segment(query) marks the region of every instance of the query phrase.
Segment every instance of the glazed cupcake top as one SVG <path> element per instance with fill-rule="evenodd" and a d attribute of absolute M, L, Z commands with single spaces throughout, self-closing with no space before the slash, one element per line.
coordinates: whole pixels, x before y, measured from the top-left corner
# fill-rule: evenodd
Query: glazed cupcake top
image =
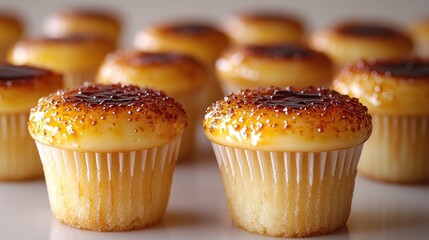
<path fill-rule="evenodd" d="M 207 109 L 203 124 L 207 137 L 213 142 L 223 145 L 248 149 L 271 151 L 309 151 L 316 152 L 342 149 L 360 145 L 368 139 L 372 130 L 371 117 L 364 106 L 355 98 L 351 98 L 328 89 L 311 87 L 299 89 L 289 87 L 283 88 L 270 87 L 250 90 L 245 90 L 232 94 L 217 102 Z"/>
<path fill-rule="evenodd" d="M 92 70 L 98 67 L 107 53 L 114 51 L 114 47 L 113 44 L 103 38 L 87 35 L 75 35 L 62 38 L 45 38 L 21 40 L 14 46 L 9 55 L 9 60 L 15 64 L 25 64 L 43 67 L 57 71 L 62 73 L 72 71 L 79 71 Z"/>
<path fill-rule="evenodd" d="M 121 24 L 119 18 L 112 13 L 105 11 L 94 9 L 69 9 L 57 12 L 47 17 L 44 22 L 43 29 L 44 34 L 49 37 L 61 37 L 86 34 L 91 34 L 100 36 L 110 40 L 115 44 L 117 43 L 121 28 Z"/>
<path fill-rule="evenodd" d="M 291 85 L 298 87 L 311 86 L 328 86 L 331 81 L 333 74 L 333 66 L 331 60 L 324 54 L 313 50 L 305 46 L 294 44 L 275 44 L 271 45 L 248 45 L 238 46 L 225 51 L 223 55 L 219 58 L 216 64 L 217 73 L 220 79 L 227 81 L 246 83 L 245 86 L 278 86 L 283 87 Z"/>
<path fill-rule="evenodd" d="M 156 25 L 142 30 L 135 37 L 134 45 L 138 50 L 157 52 L 175 52 L 188 54 L 208 65 L 212 66 L 219 55 L 229 44 L 229 38 L 222 32 L 209 24 L 193 22 L 175 22 Z"/>
<path fill-rule="evenodd" d="M 18 66 L 2 63 L 0 63 L 0 114 L 10 113 L 29 112 L 30 108 L 36 104 L 39 98 L 57 90 L 62 87 L 62 76 L 47 70 L 28 66 Z"/>
<path fill-rule="evenodd" d="M 176 53 L 156 53 L 137 51 L 120 51 L 113 54 L 109 54 L 101 65 L 97 79 L 98 83 L 113 83 L 132 84 L 144 87 L 152 87 L 163 90 L 169 95 L 181 94 L 188 93 L 201 87 L 208 79 L 207 73 L 203 64 L 191 57 L 190 56 Z"/>
<path fill-rule="evenodd" d="M 429 115 L 429 109 L 426 105 L 429 97 L 429 60 L 416 58 L 402 58 L 398 59 L 373 61 L 361 61 L 342 69 L 334 81 L 333 86 L 336 90 L 343 94 L 358 98 L 368 107 L 371 113 L 399 115 Z"/>
<path fill-rule="evenodd" d="M 238 13 L 231 16 L 225 21 L 225 29 L 228 34 L 236 44 L 268 44 L 288 42 L 293 43 L 301 42 L 304 34 L 304 27 L 300 20 L 286 13 L 257 11 L 259 12 L 248 12 Z"/>
<path fill-rule="evenodd" d="M 146 149 L 166 144 L 182 133 L 187 123 L 186 114 L 181 105 L 161 92 L 130 85 L 89 85 L 74 89 L 60 90 L 40 99 L 38 105 L 31 110 L 29 122 L 29 132 L 35 140 L 43 144 L 69 150 L 99 152 L 117 152 Z"/>
<path fill-rule="evenodd" d="M 341 64 L 345 64 L 364 59 L 379 59 L 397 57 L 403 56 L 409 54 L 413 49 L 413 45 L 409 36 L 393 27 L 377 23 L 363 22 L 352 22 L 350 21 L 316 32 L 310 40 L 310 45 L 316 49 L 325 52 Z"/>

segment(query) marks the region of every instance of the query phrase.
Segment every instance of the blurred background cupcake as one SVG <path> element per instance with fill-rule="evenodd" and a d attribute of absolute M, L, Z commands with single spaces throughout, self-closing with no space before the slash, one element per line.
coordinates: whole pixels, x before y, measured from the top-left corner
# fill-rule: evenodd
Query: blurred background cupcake
<path fill-rule="evenodd" d="M 350 21 L 337 24 L 315 32 L 309 39 L 309 45 L 315 49 L 324 52 L 332 58 L 338 68 L 344 65 L 353 63 L 360 60 L 379 59 L 385 59 L 404 56 L 412 54 L 413 50 L 413 44 L 411 39 L 406 33 L 401 30 L 386 24 L 376 22 Z"/>
<path fill-rule="evenodd" d="M 48 16 L 44 21 L 42 27 L 44 35 L 48 37 L 57 38 L 79 35 L 94 35 L 105 38 L 110 41 L 116 46 L 120 44 L 122 28 L 120 18 L 113 13 L 106 10 L 91 8 L 84 8 L 79 8 L 60 10 Z"/>
<path fill-rule="evenodd" d="M 419 55 L 420 56 L 428 58 L 429 56 L 429 17 L 425 17 L 427 18 L 422 18 L 418 19 L 410 25 L 410 34 L 415 44 L 415 54 Z"/>
<path fill-rule="evenodd" d="M 203 91 L 203 104 L 207 106 L 223 96 L 215 76 L 214 69 L 216 60 L 220 55 L 229 45 L 229 40 L 226 34 L 210 24 L 196 21 L 182 22 L 174 22 L 154 25 L 140 30 L 135 37 L 134 42 L 135 48 L 145 51 L 154 52 L 175 52 L 189 55 L 195 58 L 205 64 L 210 76 L 208 83 Z"/>
<path fill-rule="evenodd" d="M 105 84 L 112 84 L 116 83 L 127 84 L 131 84 L 143 87 L 155 88 L 164 92 L 182 104 L 187 114 L 188 120 L 188 126 L 183 135 L 181 144 L 180 157 L 181 161 L 188 160 L 195 154 L 196 150 L 195 136 L 196 132 L 196 126 L 199 126 L 200 119 L 197 113 L 201 112 L 206 108 L 199 99 L 203 97 L 201 90 L 205 88 L 209 78 L 205 65 L 193 58 L 187 55 L 176 53 L 158 53 L 138 51 L 120 51 L 115 53 L 108 55 L 100 68 L 97 79 L 97 82 Z"/>
<path fill-rule="evenodd" d="M 229 36 L 234 44 L 258 44 L 293 43 L 302 43 L 305 32 L 305 28 L 301 20 L 290 14 L 272 11 L 251 11 L 238 13 L 232 15 L 224 21 L 224 27 L 225 31 Z"/>
<path fill-rule="evenodd" d="M 63 74 L 64 80 L 64 87 L 68 88 L 80 86 L 85 82 L 94 82 L 96 73 L 100 64 L 108 53 L 114 51 L 114 47 L 112 43 L 102 38 L 91 35 L 76 35 L 60 38 L 38 38 L 21 40 L 12 48 L 7 59 L 12 63 L 20 65 L 31 65 L 46 68 Z"/>
<path fill-rule="evenodd" d="M 274 44 L 270 45 L 247 45 L 234 47 L 224 52 L 217 62 L 216 67 L 218 78 L 224 93 L 225 94 L 239 90 L 249 88 L 275 86 L 281 87 L 292 86 L 299 87 L 314 86 L 318 87 L 330 85 L 333 75 L 333 65 L 331 60 L 323 53 L 317 52 L 309 48 L 302 45 L 292 44 Z"/>
<path fill-rule="evenodd" d="M 429 181 L 429 161 L 427 161 L 429 154 L 429 110 L 428 106 L 429 88 L 429 60 L 414 58 L 399 58 L 399 59 L 359 62 L 341 70 L 333 83 L 333 88 L 343 94 L 358 98 L 366 106 L 373 117 L 373 133 L 362 152 L 362 159 L 359 165 L 359 172 L 369 177 L 384 181 L 407 183 Z"/>
<path fill-rule="evenodd" d="M 7 57 L 8 50 L 21 38 L 24 32 L 24 27 L 22 22 L 20 18 L 16 15 L 11 12 L 0 11 L 0 61 L 5 61 Z"/>
<path fill-rule="evenodd" d="M 63 86 L 61 75 L 52 72 L 44 69 L 27 66 L 17 66 L 8 64 L 0 63 L 0 167 L 0 180 L 24 180 L 43 176 L 42 166 L 34 142 L 28 132 L 27 123 L 29 116 L 31 107 L 35 106 L 40 98 L 50 93 L 55 91 Z"/>

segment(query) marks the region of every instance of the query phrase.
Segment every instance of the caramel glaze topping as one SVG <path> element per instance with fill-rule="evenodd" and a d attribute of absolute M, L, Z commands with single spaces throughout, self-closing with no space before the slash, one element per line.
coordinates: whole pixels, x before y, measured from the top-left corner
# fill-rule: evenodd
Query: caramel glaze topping
<path fill-rule="evenodd" d="M 44 78 L 48 76 L 53 76 L 55 75 L 54 79 L 60 78 L 60 76 L 50 71 L 44 69 L 28 66 L 19 66 L 8 64 L 0 64 L 0 87 L 9 87 L 21 85 L 33 85 L 38 81 L 43 79 L 44 82 L 48 79 Z"/>
<path fill-rule="evenodd" d="M 50 144 L 62 144 L 67 140 L 74 139 L 78 141 L 80 135 L 94 131 L 98 127 L 107 131 L 113 131 L 108 129 L 119 129 L 115 131 L 123 132 L 127 126 L 133 126 L 131 134 L 139 134 L 163 132 L 159 134 L 165 134 L 174 137 L 186 127 L 186 114 L 180 104 L 160 91 L 129 85 L 101 85 L 93 84 L 74 89 L 59 90 L 39 100 L 39 104 L 31 110 L 29 128 L 32 135 L 47 139 Z M 160 127 L 169 125 L 173 129 L 159 129 Z M 106 132 L 102 134 L 116 134 Z"/>
<path fill-rule="evenodd" d="M 353 66 L 357 70 L 388 76 L 401 78 L 409 80 L 410 79 L 422 79 L 429 80 L 429 60 L 425 59 L 415 58 L 406 58 L 404 59 L 381 60 L 377 61 L 363 61 Z"/>
<path fill-rule="evenodd" d="M 246 136 L 251 135 L 255 135 L 267 128 L 278 129 L 278 131 L 291 131 L 303 135 L 303 131 L 314 131 L 319 134 L 327 130 L 335 132 L 339 135 L 342 131 L 349 132 L 357 132 L 364 128 L 369 136 L 372 128 L 371 122 L 371 118 L 366 107 L 359 103 L 358 99 L 342 95 L 332 90 L 321 88 L 309 87 L 301 89 L 290 87 L 282 88 L 271 87 L 249 90 L 243 90 L 237 93 L 233 93 L 227 96 L 222 100 L 215 103 L 207 109 L 205 129 L 212 133 L 218 130 L 220 125 L 225 124 L 226 119 L 235 119 L 227 124 L 233 124 L 233 128 L 238 132 L 242 133 Z M 301 120 L 298 119 L 305 119 L 313 124 L 307 127 L 297 126 L 293 125 Z M 341 126 L 337 125 L 334 123 L 341 123 Z"/>
<path fill-rule="evenodd" d="M 193 24 L 192 23 L 188 24 L 172 25 L 164 27 L 164 31 L 173 33 L 174 34 L 178 34 L 184 36 L 190 36 L 201 35 L 206 34 L 210 32 L 218 32 L 218 31 L 211 27 L 207 25 L 197 24 Z"/>
<path fill-rule="evenodd" d="M 280 45 L 254 45 L 244 46 L 243 51 L 248 55 L 257 57 L 261 57 L 277 59 L 296 59 L 309 58 L 315 56 L 317 53 L 309 48 L 300 45 L 288 44 L 282 44 Z"/>
<path fill-rule="evenodd" d="M 111 45 L 108 41 L 103 38 L 96 35 L 88 34 L 73 34 L 75 35 L 63 36 L 65 37 L 55 38 L 47 37 L 35 39 L 30 39 L 24 40 L 19 42 L 18 45 L 23 44 L 21 45 L 44 44 L 98 44 L 103 43 L 101 44 Z"/>
<path fill-rule="evenodd" d="M 27 84 L 35 81 L 39 78 L 47 75 L 52 73 L 50 71 L 42 69 L 29 66 L 20 66 L 5 64 L 0 64 L 0 86 L 12 86 L 16 84 Z"/>
<path fill-rule="evenodd" d="M 245 13 L 241 13 L 237 15 L 237 16 L 246 20 L 274 21 L 291 22 L 298 22 L 298 20 L 294 18 L 294 17 L 290 15 L 285 13 L 273 12 L 249 12 Z"/>
<path fill-rule="evenodd" d="M 86 9 L 81 8 L 83 9 L 73 9 L 62 11 L 58 13 L 59 16 L 74 17 L 92 18 L 105 20 L 114 22 L 118 21 L 117 17 L 113 14 L 109 12 L 100 11 L 95 9 Z"/>
<path fill-rule="evenodd" d="M 345 24 L 338 27 L 336 29 L 337 32 L 346 35 L 362 37 L 391 37 L 401 35 L 400 33 L 393 29 L 386 26 L 375 25 L 367 24 L 355 24 L 351 23 L 349 24 Z"/>
<path fill-rule="evenodd" d="M 195 59 L 187 55 L 176 53 L 162 53 L 142 52 L 132 52 L 128 53 L 118 54 L 118 58 L 121 58 L 128 63 L 135 66 L 161 65 L 166 64 L 172 64 L 184 62 L 191 62 L 196 65 L 201 65 Z"/>
<path fill-rule="evenodd" d="M 134 120 L 130 117 L 134 114 L 131 112 L 134 108 L 136 112 L 149 111 L 161 114 L 166 111 L 167 108 L 174 106 L 181 110 L 180 104 L 176 103 L 172 98 L 168 97 L 163 93 L 155 90 L 140 88 L 136 86 L 115 84 L 116 85 L 88 85 L 80 88 L 67 90 L 60 90 L 50 98 L 48 96 L 48 101 L 51 102 L 53 107 L 54 107 L 60 104 L 69 106 L 78 112 L 83 108 L 91 109 L 92 108 L 101 109 L 106 113 L 113 110 L 116 113 L 123 111 L 129 111 L 130 120 Z M 178 117 L 175 112 L 174 114 L 166 114 L 163 120 L 170 121 L 174 121 Z"/>

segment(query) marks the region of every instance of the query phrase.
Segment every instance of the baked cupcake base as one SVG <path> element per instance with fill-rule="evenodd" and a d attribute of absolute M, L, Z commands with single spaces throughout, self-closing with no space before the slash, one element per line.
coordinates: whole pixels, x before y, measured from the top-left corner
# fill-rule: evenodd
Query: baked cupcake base
<path fill-rule="evenodd" d="M 393 116 L 373 114 L 373 132 L 366 145 L 362 155 L 361 161 L 358 167 L 360 173 L 373 178 L 384 181 L 409 183 L 414 182 L 429 181 L 429 163 L 428 159 L 429 153 L 429 148 L 427 144 L 429 140 L 429 116 L 422 116 L 418 117 L 408 116 Z"/>
<path fill-rule="evenodd" d="M 1 128 L 0 137 L 0 180 L 22 180 L 40 177 L 43 176 L 43 171 L 34 141 L 28 132 L 27 123 L 29 117 L 29 113 L 16 113 L 14 114 L 0 114 L 0 130 Z"/>
<path fill-rule="evenodd" d="M 143 228 L 157 224 L 161 220 L 166 208 L 169 196 L 171 183 L 180 145 L 180 137 L 177 137 L 169 144 L 154 148 L 144 150 L 113 153 L 105 153 L 83 152 L 64 150 L 36 143 L 42 160 L 52 210 L 57 219 L 66 224 L 77 228 L 101 231 L 122 231 Z"/>
<path fill-rule="evenodd" d="M 329 233 L 344 226 L 349 216 L 357 166 L 363 145 L 341 150 L 315 153 L 309 152 L 269 152 L 228 147 L 212 143 L 221 172 L 231 217 L 236 225 L 250 232 L 277 237 L 302 237 Z"/>

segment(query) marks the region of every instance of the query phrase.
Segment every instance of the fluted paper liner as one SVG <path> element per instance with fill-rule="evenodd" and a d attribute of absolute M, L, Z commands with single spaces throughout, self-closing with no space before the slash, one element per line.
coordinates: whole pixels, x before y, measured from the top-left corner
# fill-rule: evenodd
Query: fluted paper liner
<path fill-rule="evenodd" d="M 365 175 L 385 181 L 402 182 L 417 182 L 429 180 L 429 116 L 393 116 L 373 114 L 373 129 L 372 134 L 365 146 L 359 166 L 359 171 Z"/>
<path fill-rule="evenodd" d="M 26 113 L 0 114 L 0 132 L 1 136 L 0 145 L 0 180 L 21 180 L 43 176 L 43 171 L 34 141 L 28 132 L 27 122 L 29 117 L 29 112 Z"/>
<path fill-rule="evenodd" d="M 150 149 L 115 153 L 99 153 L 64 150 L 37 143 L 38 148 L 42 161 L 52 210 L 57 219 L 68 225 L 79 228 L 103 231 L 121 231 L 142 228 L 156 224 L 161 220 L 166 208 L 169 196 L 171 183 L 180 145 L 180 137 L 178 137 L 169 144 Z"/>
<path fill-rule="evenodd" d="M 363 145 L 341 150 L 314 153 L 310 152 L 272 152 L 242 149 L 213 144 L 214 151 L 221 171 L 230 214 L 235 224 L 248 231 L 261 234 L 273 236 L 301 237 L 325 233 L 333 231 L 344 226 L 348 218 L 350 211 L 357 166 Z"/>

